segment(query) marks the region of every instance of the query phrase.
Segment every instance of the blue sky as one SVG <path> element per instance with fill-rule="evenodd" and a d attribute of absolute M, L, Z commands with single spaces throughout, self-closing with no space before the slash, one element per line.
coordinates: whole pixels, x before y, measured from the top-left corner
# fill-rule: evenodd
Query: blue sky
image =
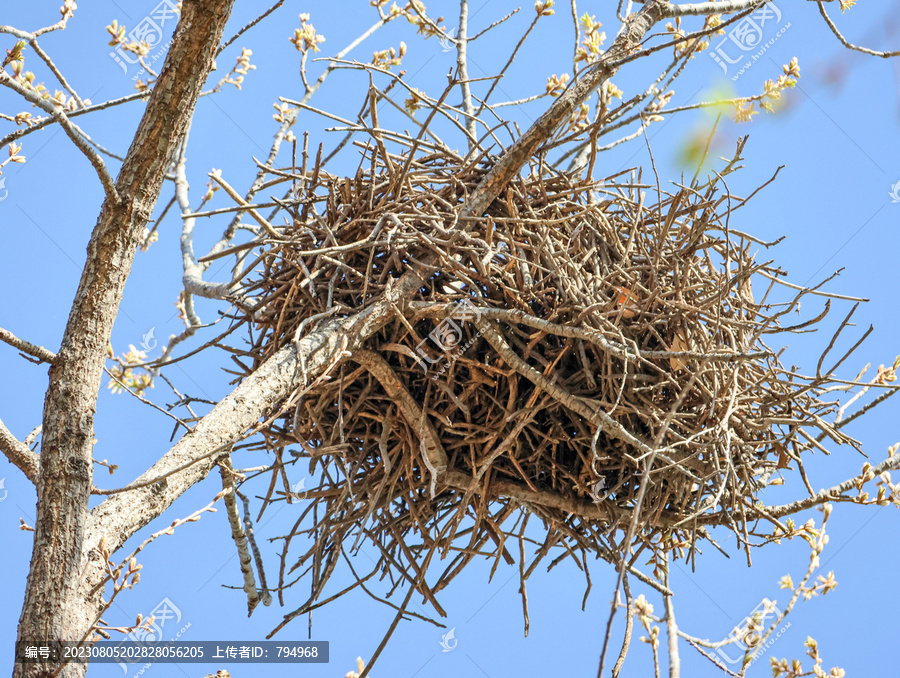
<path fill-rule="evenodd" d="M 777 248 L 760 252 L 758 259 L 774 257 L 794 282 L 803 285 L 844 269 L 828 290 L 869 298 L 855 316 L 857 335 L 872 323 L 876 330 L 841 373 L 849 379 L 867 362 L 889 364 L 898 353 L 895 293 L 898 204 L 891 201 L 890 188 L 900 180 L 898 64 L 845 51 L 831 35 L 812 3 L 780 3 L 782 35 L 733 85 L 739 95 L 754 94 L 795 55 L 803 74 L 782 111 L 740 126 L 723 120 L 718 133 L 722 154 L 729 154 L 738 135 L 751 134 L 744 155 L 747 168 L 730 180 L 733 192 L 746 195 L 784 164 L 780 177 L 736 216 L 735 227 L 767 240 L 788 236 Z M 420 621 L 402 621 L 373 674 L 380 678 L 537 674 L 593 675 L 615 580 L 611 567 L 598 560 L 591 570 L 593 590 L 583 612 L 584 576 L 567 561 L 549 573 L 540 568 L 529 581 L 531 631 L 524 639 L 517 568 L 501 565 L 489 583 L 490 563 L 476 562 L 441 595 L 446 630 Z M 24 138 L 25 164 L 4 167 L 6 195 L 0 204 L 0 238 L 4 264 L 0 269 L 0 326 L 53 350 L 57 350 L 102 198 L 102 189 L 87 161 L 56 126 Z M 245 191 L 276 130 L 272 105 L 281 96 L 300 98 L 299 54 L 288 41 L 303 11 L 326 39 L 320 57 L 336 52 L 376 21 L 375 11 L 363 1 L 288 3 L 220 56 L 213 82 L 231 67 L 242 46 L 252 48 L 255 66 L 239 92 L 230 87 L 199 102 L 187 154 L 192 203 L 197 204 L 212 168 L 220 169 L 231 185 Z M 891 673 L 895 593 L 889 584 L 899 535 L 895 509 L 838 505 L 829 522 L 831 541 L 822 556 L 822 574 L 834 569 L 840 585 L 826 597 L 798 604 L 786 630 L 748 675 L 769 675 L 768 656 L 802 657 L 807 634 L 818 639 L 826 670 L 837 664 L 853 675 Z M 163 631 L 186 640 L 260 640 L 306 597 L 299 587 L 287 593 L 285 609 L 260 607 L 249 620 L 242 591 L 240 573 L 224 510 L 165 536 L 141 554 L 142 582 L 121 596 L 105 618 L 110 625 L 125 624 L 168 599 L 182 617 Z M 721 639 L 765 598 L 787 602 L 776 582 L 786 573 L 798 580 L 808 565 L 808 546 L 792 542 L 753 551 L 753 568 L 729 541 L 730 560 L 708 548 L 693 573 L 680 561 L 671 572 L 678 622 L 684 631 L 699 638 Z M 109 55 L 105 26 L 115 19 L 131 30 L 158 2 L 84 2 L 64 33 L 47 36 L 41 42 L 82 96 L 96 103 L 133 92 L 133 83 Z M 119 354 L 153 328 L 158 339 L 180 330 L 175 305 L 181 278 L 178 221 L 171 213 L 161 225 L 159 242 L 137 257 L 111 341 Z M 171 421 L 127 396 L 109 394 L 104 384 L 98 406 L 95 456 L 120 465 L 115 477 L 98 468 L 95 483 L 103 488 L 126 485 L 170 446 Z M 1 460 L 0 567 L 8 586 L 0 604 L 0 661 L 9 664 L 31 551 L 31 533 L 18 530 L 20 518 L 33 524 L 35 493 L 19 471 Z M 373 652 L 394 613 L 360 593 L 346 596 L 313 614 L 312 639 L 330 641 L 331 663 L 298 669 L 308 676 L 341 676 Z M 561 1 L 556 16 L 543 19 L 501 84 L 499 98 L 517 99 L 543 91 L 547 75 L 571 71 L 572 27 L 567 4 Z M 21 439 L 40 422 L 47 368 L 23 361 L 11 347 L 0 346 L 0 418 Z M 403 67 L 411 86 L 439 95 L 455 58 L 434 39 L 423 42 L 403 20 L 378 31 L 352 55 L 362 60 L 404 39 L 410 48 Z M 712 125 L 709 114 L 691 111 L 650 128 L 648 136 L 663 183 L 693 172 L 678 160 L 686 141 Z M 898 48 L 897 2 L 867 1 L 835 19 L 849 39 L 877 49 Z M 227 356 L 208 352 L 167 372 L 181 392 L 215 400 L 228 392 Z M 496 72 L 533 15 L 527 2 L 521 13 L 470 47 L 471 78 Z M 77 121 L 102 146 L 124 155 L 143 110 L 137 101 Z M 892 401 L 848 429 L 876 463 L 900 437 L 896 424 L 900 401 Z M 335 72 L 310 103 L 352 119 L 360 107 L 366 81 L 358 73 Z M 672 106 L 694 103 L 723 87 L 723 73 L 713 60 L 701 54 L 676 84 Z M 850 448 L 838 448 L 827 458 L 818 453 L 806 464 L 815 490 L 857 474 L 865 459 Z M 285 533 L 304 505 L 278 505 L 256 526 L 270 581 L 276 578 L 279 545 L 266 540 Z M 3 23 L 31 30 L 57 21 L 57 3 L 18 3 L 4 9 Z M 215 474 L 186 494 L 147 530 L 154 531 L 207 504 L 220 488 Z M 650 162 L 640 139 L 598 156 L 607 173 Z M 784 360 L 811 370 L 829 335 L 798 336 Z M 643 88 L 662 62 L 628 64 L 613 80 L 629 97 Z M 518 6 L 505 0 L 471 0 L 471 34 Z M 322 119 L 303 112 L 294 131 L 330 148 L 335 142 Z M 646 676 L 652 669 L 649 648 L 636 640 L 622 676 Z M 718 675 L 713 666 L 682 642 L 684 676 Z M 205 252 L 228 223 L 220 218 L 199 222 L 196 249 Z M 523 129 L 547 107 L 549 99 L 505 111 Z M 290 665 L 234 666 L 231 675 L 296 675 Z M 581 1 L 577 9 L 595 14 L 611 37 L 616 25 L 613 7 Z M 230 36 L 266 3 L 238 3 L 225 35 Z M 205 675 L 201 665 L 157 665 L 143 675 Z M 432 2 L 429 11 L 454 27 L 458 10 L 452 2 Z M 0 92 L 0 111 L 13 114 L 31 108 L 6 90 Z M 794 486 L 766 490 L 765 501 L 777 504 L 800 495 Z M 277 639 L 307 639 L 308 623 L 298 618 Z M 147 395 L 161 405 L 176 399 L 161 381 Z M 239 468 L 266 463 L 263 452 L 237 455 Z M 350 153 L 330 167 L 332 172 L 354 172 L 356 162 Z M 119 667 L 94 665 L 88 676 L 123 676 Z M 27 51 L 27 66 L 50 85 L 51 77 Z M 216 319 L 217 303 L 198 303 L 204 322 Z M 458 645 L 443 653 L 441 636 L 452 628 Z M 823 304 L 809 300 L 801 317 L 812 318 Z M 211 329 L 180 349 L 199 345 L 219 330 Z M 227 269 L 211 268 L 207 279 L 223 281 Z M 172 194 L 167 184 L 154 217 Z M 344 572 L 332 582 L 333 592 L 347 580 Z M 210 206 L 229 206 L 220 192 Z M 310 64 L 311 77 L 317 77 L 323 64 Z M 847 307 L 835 309 L 833 327 Z"/>

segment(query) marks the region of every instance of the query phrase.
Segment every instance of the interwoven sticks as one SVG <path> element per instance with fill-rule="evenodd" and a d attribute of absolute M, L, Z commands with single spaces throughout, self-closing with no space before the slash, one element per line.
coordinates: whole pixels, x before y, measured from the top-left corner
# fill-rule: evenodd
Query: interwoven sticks
<path fill-rule="evenodd" d="M 649 545 L 662 533 L 692 544 L 712 521 L 740 530 L 760 517 L 746 511 L 778 466 L 810 446 L 797 431 L 828 428 L 822 419 L 833 406 L 816 398 L 829 376 L 806 382 L 784 369 L 763 340 L 786 331 L 778 322 L 809 289 L 776 299 L 772 281 L 782 272 L 753 260 L 750 240 L 729 233 L 724 216 L 743 201 L 722 191 L 718 181 L 657 195 L 636 172 L 599 185 L 535 164 L 478 218 L 460 218 L 460 208 L 486 168 L 446 152 L 414 157 L 388 155 L 376 145 L 365 148 L 362 169 L 352 178 L 332 176 L 317 166 L 306 174 L 276 173 L 301 189 L 283 208 L 288 217 L 263 257 L 263 273 L 243 290 L 255 303 L 254 367 L 287 343 L 297 341 L 325 318 L 349 314 L 391 294 L 393 283 L 412 267 L 424 282 L 415 297 L 395 300 L 392 321 L 333 371 L 288 402 L 266 432 L 269 446 L 279 457 L 293 444 L 321 484 L 307 493 L 315 505 L 293 532 L 314 535 L 313 546 L 292 567 L 312 566 L 314 591 L 319 591 L 344 552 L 361 537 L 377 545 L 383 556 L 376 569 L 390 574 L 395 585 L 415 574 L 431 545 L 457 555 L 433 586 L 420 575 L 413 584 L 429 600 L 477 554 L 512 560 L 506 540 L 524 536 L 528 514 L 537 513 L 546 537 L 528 571 L 555 546 L 608 558 L 617 528 L 627 527 L 650 458 L 636 539 Z M 751 284 L 769 284 L 757 301 Z"/>

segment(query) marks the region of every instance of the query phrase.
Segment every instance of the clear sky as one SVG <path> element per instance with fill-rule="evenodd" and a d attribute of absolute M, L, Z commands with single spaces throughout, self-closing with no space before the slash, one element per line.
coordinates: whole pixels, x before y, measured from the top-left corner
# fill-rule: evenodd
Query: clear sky
<path fill-rule="evenodd" d="M 708 54 L 699 55 L 676 85 L 672 107 L 696 102 L 730 84 L 739 95 L 755 94 L 796 55 L 803 75 L 782 110 L 741 125 L 723 121 L 718 136 L 721 154 L 729 154 L 738 135 L 750 134 L 744 170 L 730 181 L 733 192 L 746 195 L 784 164 L 780 177 L 735 217 L 734 226 L 768 241 L 787 234 L 781 246 L 759 253 L 758 260 L 774 258 L 798 285 L 844 271 L 827 289 L 870 299 L 855 315 L 857 337 L 871 322 L 876 330 L 841 374 L 851 379 L 866 362 L 889 364 L 900 351 L 895 300 L 899 205 L 889 194 L 900 179 L 898 152 L 898 62 L 852 54 L 834 40 L 811 2 L 780 2 L 781 20 L 764 37 L 777 39 L 751 68 L 731 82 Z M 517 568 L 501 564 L 489 583 L 490 563 L 476 562 L 439 597 L 448 614 L 444 630 L 418 620 L 402 622 L 374 671 L 376 678 L 594 674 L 615 579 L 611 566 L 599 561 L 592 566 L 592 593 L 583 612 L 584 577 L 568 560 L 549 573 L 539 570 L 529 581 L 531 632 L 524 639 Z M 53 125 L 24 139 L 25 164 L 4 167 L 5 188 L 0 190 L 0 326 L 55 351 L 58 347 L 102 198 L 102 189 L 87 161 Z M 255 66 L 240 92 L 230 87 L 199 102 L 191 134 L 187 171 L 196 205 L 212 168 L 221 169 L 229 183 L 243 192 L 256 174 L 253 159 L 266 156 L 277 127 L 271 107 L 279 95 L 300 99 L 299 55 L 289 41 L 303 11 L 326 39 L 320 57 L 338 52 L 377 19 L 366 0 L 289 2 L 227 50 L 212 81 L 231 67 L 242 46 L 252 48 Z M 829 596 L 798 604 L 785 631 L 748 674 L 769 675 L 768 656 L 804 658 L 807 635 L 817 638 L 826 669 L 842 665 L 851 676 L 895 674 L 896 586 L 891 585 L 899 532 L 895 509 L 838 505 L 829 523 L 831 540 L 822 557 L 822 574 L 834 569 L 839 585 Z M 224 510 L 165 536 L 141 554 L 142 580 L 136 590 L 122 594 L 105 618 L 110 625 L 127 624 L 167 599 L 182 617 L 167 623 L 163 634 L 187 640 L 260 640 L 306 597 L 300 587 L 286 593 L 286 608 L 260 606 L 248 620 L 241 587 L 240 571 Z M 808 564 L 808 546 L 794 542 L 753 551 L 753 568 L 730 540 L 730 560 L 708 548 L 693 571 L 679 561 L 671 572 L 679 626 L 697 638 L 722 639 L 765 598 L 787 602 L 777 580 L 788 573 L 798 580 Z M 123 2 L 83 2 L 65 32 L 45 37 L 42 43 L 81 95 L 96 103 L 133 92 L 134 65 L 125 73 L 111 56 L 105 26 L 115 19 L 130 29 L 156 8 L 158 0 Z M 394 612 L 359 592 L 316 611 L 311 622 L 312 639 L 330 641 L 331 664 L 303 666 L 156 665 L 145 676 L 197 676 L 225 667 L 235 676 L 342 676 L 376 648 Z M 159 242 L 137 257 L 111 341 L 119 354 L 153 328 L 158 339 L 181 329 L 174 305 L 181 282 L 178 219 L 171 213 L 161 224 Z M 113 478 L 98 469 L 95 482 L 104 488 L 125 485 L 168 449 L 172 421 L 127 396 L 109 394 L 104 382 L 98 405 L 95 457 L 121 466 Z M 0 605 L 0 660 L 9 667 L 31 549 L 32 533 L 18 530 L 20 518 L 33 525 L 35 494 L 22 474 L 4 460 L 0 462 L 0 568 L 6 584 Z M 500 98 L 516 99 L 543 92 L 547 76 L 571 71 L 572 25 L 567 2 L 559 2 L 556 15 L 543 20 L 500 85 Z M 424 43 L 402 19 L 377 32 L 351 55 L 361 60 L 405 39 L 407 82 L 431 94 L 440 94 L 455 58 L 435 38 Z M 47 366 L 34 366 L 0 344 L 0 417 L 20 439 L 40 423 Z M 877 49 L 898 49 L 898 2 L 867 0 L 843 15 L 831 8 L 847 38 Z M 648 134 L 662 181 L 681 179 L 683 147 L 713 122 L 704 112 L 688 112 L 650 128 Z M 227 356 L 209 352 L 166 373 L 183 393 L 214 400 L 228 393 Z M 534 14 L 528 2 L 521 13 L 470 47 L 471 78 L 495 73 Z M 124 155 L 144 107 L 137 101 L 77 121 L 103 147 Z M 848 429 L 876 463 L 899 438 L 897 399 Z M 361 106 L 365 81 L 348 72 L 336 72 L 310 103 L 352 119 Z M 806 464 L 815 490 L 857 474 L 865 459 L 850 448 L 836 448 L 829 458 L 816 453 Z M 287 531 L 303 503 L 270 509 L 256 529 L 270 581 L 276 579 L 279 544 L 266 541 Z M 6 3 L 1 22 L 29 30 L 57 21 L 59 2 Z M 221 487 L 215 474 L 183 496 L 149 531 L 206 505 Z M 645 142 L 637 140 L 600 155 L 597 162 L 610 172 L 648 162 Z M 471 0 L 470 34 L 480 30 L 518 6 L 506 0 Z M 651 64 L 631 63 L 613 79 L 628 97 L 645 88 L 662 58 Z M 798 336 L 785 360 L 810 370 L 829 336 Z M 636 640 L 622 676 L 652 675 L 650 649 Z M 335 144 L 321 118 L 302 112 L 294 133 L 310 130 L 311 143 Z M 719 675 L 710 663 L 682 643 L 683 676 Z M 613 4 L 581 1 L 577 11 L 595 14 L 611 37 L 617 28 Z M 196 249 L 205 252 L 226 225 L 225 217 L 199 222 Z M 269 3 L 239 2 L 225 34 L 230 36 Z M 543 99 L 506 112 L 524 130 L 550 103 Z M 429 12 L 455 27 L 458 5 L 432 1 Z M 796 487 L 767 489 L 763 499 L 776 504 L 800 495 Z M 0 112 L 31 110 L 6 89 L 0 92 Z M 277 639 L 307 639 L 308 621 L 296 619 Z M 147 395 L 159 404 L 172 403 L 173 395 L 161 381 Z M 27 65 L 53 90 L 51 75 L 26 51 Z M 263 452 L 238 454 L 236 467 L 266 463 Z M 120 667 L 94 665 L 88 676 L 124 676 Z M 201 301 L 198 309 L 205 322 L 215 319 L 218 305 Z M 330 168 L 336 173 L 356 170 L 350 154 Z M 821 301 L 809 300 L 801 316 L 810 319 L 822 309 Z M 452 628 L 458 644 L 443 652 L 440 638 Z M 224 280 L 227 269 L 211 268 L 207 279 Z M 332 593 L 348 581 L 344 572 L 330 583 Z M 172 194 L 166 184 L 155 217 Z M 200 345 L 214 328 L 178 350 Z M 838 305 L 830 328 L 850 308 Z M 211 207 L 231 205 L 220 192 Z M 416 598 L 413 610 L 434 616 Z M 323 64 L 310 63 L 311 77 L 317 77 Z M 612 632 L 615 644 L 622 636 L 621 623 Z M 649 596 L 660 613 L 661 599 Z M 0 133 L 13 125 L 0 120 Z"/>

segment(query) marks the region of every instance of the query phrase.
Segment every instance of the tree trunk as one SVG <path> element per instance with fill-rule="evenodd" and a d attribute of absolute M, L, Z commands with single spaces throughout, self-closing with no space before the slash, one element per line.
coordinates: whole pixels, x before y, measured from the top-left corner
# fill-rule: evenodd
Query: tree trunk
<path fill-rule="evenodd" d="M 118 204 L 105 200 L 88 246 L 86 262 L 55 364 L 51 368 L 44 409 L 34 544 L 22 613 L 18 630 L 18 641 L 33 643 L 61 640 L 79 640 L 88 632 L 99 607 L 99 592 L 88 602 L 82 590 L 82 570 L 88 554 L 82 551 L 92 482 L 93 419 L 109 338 L 140 238 L 160 193 L 165 169 L 189 120 L 211 67 L 234 0 L 186 0 L 169 53 L 117 180 Z M 14 677 L 50 676 L 55 670 L 51 664 L 16 664 Z M 71 664 L 57 676 L 83 676 L 87 665 Z"/>

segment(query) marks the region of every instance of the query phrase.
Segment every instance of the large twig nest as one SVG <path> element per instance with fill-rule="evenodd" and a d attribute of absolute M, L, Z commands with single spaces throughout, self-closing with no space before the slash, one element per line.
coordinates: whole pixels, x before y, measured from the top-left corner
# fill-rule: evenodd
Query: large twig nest
<path fill-rule="evenodd" d="M 281 242 L 274 242 L 265 259 L 266 271 L 246 290 L 257 300 L 255 355 L 257 365 L 287 343 L 298 340 L 324 316 L 354 312 L 391 293 L 392 283 L 413 268 L 424 281 L 415 298 L 396 300 L 391 321 L 339 367 L 295 396 L 267 432 L 276 453 L 299 441 L 321 486 L 308 494 L 321 506 L 315 525 L 316 544 L 297 565 L 316 555 L 318 576 L 334 567 L 343 537 L 362 529 L 386 553 L 385 570 L 421 552 L 405 543 L 413 532 L 424 538 L 421 549 L 438 544 L 461 551 L 455 563 L 466 563 L 490 538 L 508 560 L 501 523 L 519 508 L 538 513 L 549 533 L 538 558 L 560 539 L 577 548 L 608 555 L 597 535 L 626 524 L 642 490 L 639 539 L 677 525 L 694 530 L 690 516 L 731 508 L 719 522 L 743 523 L 743 511 L 777 466 L 799 450 L 804 427 L 828 428 L 821 419 L 833 405 L 817 400 L 812 385 L 785 371 L 762 339 L 784 331 L 778 322 L 797 302 L 768 303 L 772 285 L 755 301 L 750 281 L 776 280 L 781 271 L 753 262 L 750 237 L 728 229 L 728 214 L 743 203 L 716 180 L 661 194 L 635 171 L 599 185 L 536 164 L 479 218 L 460 219 L 460 208 L 485 172 L 483 165 L 445 153 L 416 158 L 388 156 L 371 146 L 355 178 L 336 178 L 318 168 L 293 177 L 301 195 L 284 206 L 291 214 Z M 451 564 L 432 591 L 443 587 L 462 566 Z M 452 546 L 458 529 L 465 544 Z M 733 172 L 737 157 L 721 173 Z"/>

